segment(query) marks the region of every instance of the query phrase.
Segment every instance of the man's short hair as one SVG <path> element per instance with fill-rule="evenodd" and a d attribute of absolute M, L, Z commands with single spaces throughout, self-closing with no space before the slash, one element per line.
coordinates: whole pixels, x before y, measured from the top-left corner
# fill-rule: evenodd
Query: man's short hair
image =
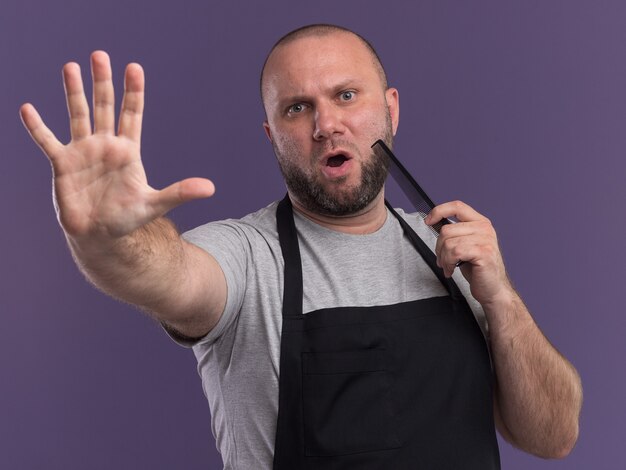
<path fill-rule="evenodd" d="M 386 90 L 388 86 L 386 74 L 381 61 L 375 49 L 367 40 L 357 33 L 344 27 L 330 24 L 311 24 L 296 29 L 282 36 L 272 47 L 265 60 L 261 71 L 260 80 L 260 90 L 262 102 L 264 103 L 264 92 L 263 88 L 264 78 L 264 73 L 269 59 L 276 48 L 287 44 L 301 38 L 315 36 L 319 37 L 328 35 L 339 32 L 347 33 L 352 35 L 359 39 L 363 45 L 365 45 L 371 56 L 380 78 L 383 88 Z"/>

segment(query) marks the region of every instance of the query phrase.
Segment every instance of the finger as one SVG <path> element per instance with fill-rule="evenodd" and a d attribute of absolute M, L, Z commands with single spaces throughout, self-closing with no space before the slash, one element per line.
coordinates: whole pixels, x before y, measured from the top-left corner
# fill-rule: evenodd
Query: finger
<path fill-rule="evenodd" d="M 445 224 L 441 227 L 439 235 L 437 239 L 437 244 L 444 242 L 446 239 L 451 238 L 469 236 L 481 236 L 490 237 L 495 240 L 497 239 L 495 231 L 489 220 L 485 218 L 484 219 L 467 222 L 460 222 Z"/>
<path fill-rule="evenodd" d="M 80 66 L 76 63 L 68 63 L 63 68 L 63 78 L 65 90 L 67 107 L 70 119 L 70 130 L 72 140 L 78 140 L 91 134 L 91 127 L 88 104 L 85 96 L 81 74 Z"/>
<path fill-rule="evenodd" d="M 129 64 L 126 69 L 125 78 L 125 86 L 124 95 L 121 107 L 118 133 L 127 137 L 139 143 L 140 143 L 144 102 L 144 94 L 145 82 L 143 68 L 138 64 Z"/>
<path fill-rule="evenodd" d="M 44 123 L 37 111 L 31 104 L 27 103 L 20 108 L 20 115 L 24 125 L 31 137 L 52 162 L 57 151 L 57 150 L 64 146 L 58 141 L 54 135 Z"/>
<path fill-rule="evenodd" d="M 440 232 L 439 238 L 449 238 L 462 236 L 469 235 L 483 231 L 486 227 L 486 224 L 482 221 L 470 221 L 468 222 L 456 222 L 445 224 L 441 227 Z"/>
<path fill-rule="evenodd" d="M 494 232 L 485 232 L 480 230 L 480 226 L 479 229 L 475 230 L 470 228 L 463 235 L 455 236 L 450 236 L 440 237 L 437 241 L 435 247 L 435 254 L 440 257 L 445 252 L 452 252 L 454 257 L 456 257 L 455 263 L 459 261 L 469 261 L 460 250 L 463 245 L 484 244 L 497 244 L 497 240 L 493 233 Z"/>
<path fill-rule="evenodd" d="M 210 180 L 202 178 L 189 178 L 173 184 L 154 194 L 151 203 L 156 215 L 162 215 L 174 208 L 188 201 L 210 197 L 214 194 L 215 190 L 214 184 Z"/>
<path fill-rule="evenodd" d="M 437 239 L 435 247 L 435 253 L 439 255 L 445 243 L 450 243 L 449 240 L 456 238 L 476 235 L 480 233 L 481 226 L 479 222 L 460 222 L 462 223 L 447 224 L 442 227 L 438 238 Z"/>
<path fill-rule="evenodd" d="M 490 236 L 481 234 L 476 235 L 451 238 L 444 242 L 437 253 L 437 265 L 441 267 L 446 275 L 451 275 L 460 262 L 464 262 L 473 265 L 484 265 L 489 262 L 494 260 L 493 255 L 497 254 L 498 250 L 493 248 L 494 244 Z"/>
<path fill-rule="evenodd" d="M 460 201 L 454 201 L 446 203 L 434 207 L 424 220 L 427 225 L 433 225 L 442 220 L 443 218 L 454 217 L 463 222 L 468 221 L 484 220 L 486 218 L 468 205 Z"/>
<path fill-rule="evenodd" d="M 94 123 L 94 132 L 99 133 L 113 134 L 115 125 L 114 102 L 114 91 L 113 87 L 111 66 L 109 56 L 103 51 L 95 51 L 91 56 L 91 63 L 93 83 L 93 101 Z"/>
<path fill-rule="evenodd" d="M 477 245 L 477 241 L 472 239 L 458 237 L 456 238 L 447 240 L 440 248 L 437 254 L 437 265 L 442 268 L 446 277 L 451 277 L 455 269 L 462 262 L 470 261 L 472 258 L 472 253 L 476 250 L 472 249 Z"/>

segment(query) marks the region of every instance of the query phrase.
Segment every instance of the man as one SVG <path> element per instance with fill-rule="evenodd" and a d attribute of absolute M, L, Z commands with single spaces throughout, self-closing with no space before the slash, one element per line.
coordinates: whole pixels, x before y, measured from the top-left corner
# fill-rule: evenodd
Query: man
<path fill-rule="evenodd" d="M 103 51 L 92 54 L 94 127 L 92 132 L 78 64 L 63 67 L 72 139 L 66 146 L 57 141 L 30 104 L 20 110 L 25 125 L 52 163 L 57 214 L 79 268 L 102 290 L 151 312 L 178 341 L 193 346 L 212 413 L 213 428 L 226 468 L 398 468 L 477 469 L 500 468 L 494 428 L 513 445 L 544 458 L 566 457 L 576 442 L 582 393 L 577 372 L 545 339 L 507 278 L 494 231 L 488 219 L 460 201 L 438 205 L 424 221 L 384 206 L 385 163 L 370 148 L 378 138 L 390 145 L 399 123 L 399 91 L 387 86 L 386 75 L 375 52 L 362 37 L 336 26 L 312 25 L 287 34 L 270 52 L 261 75 L 261 90 L 267 118 L 263 124 L 286 181 L 288 197 L 238 221 L 225 221 L 198 227 L 181 238 L 164 214 L 179 204 L 214 194 L 211 181 L 193 177 L 158 191 L 148 186 L 139 152 L 144 83 L 143 72 L 137 63 L 127 66 L 118 133 L 114 132 L 113 92 L 109 59 Z M 425 227 L 453 215 L 460 223 L 445 226 L 436 241 Z M 489 357 L 485 337 L 476 320 L 488 323 Z"/>

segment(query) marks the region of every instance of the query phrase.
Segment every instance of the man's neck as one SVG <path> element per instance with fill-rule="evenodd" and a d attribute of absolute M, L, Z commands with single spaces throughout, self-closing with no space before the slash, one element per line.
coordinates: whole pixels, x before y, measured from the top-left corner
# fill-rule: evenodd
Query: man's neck
<path fill-rule="evenodd" d="M 357 213 L 344 216 L 331 216 L 318 214 L 310 211 L 303 207 L 295 198 L 291 197 L 293 207 L 296 211 L 312 221 L 328 229 L 349 234 L 367 234 L 375 232 L 382 227 L 386 220 L 387 212 L 384 202 L 384 192 L 382 189 L 374 200 L 367 206 Z"/>

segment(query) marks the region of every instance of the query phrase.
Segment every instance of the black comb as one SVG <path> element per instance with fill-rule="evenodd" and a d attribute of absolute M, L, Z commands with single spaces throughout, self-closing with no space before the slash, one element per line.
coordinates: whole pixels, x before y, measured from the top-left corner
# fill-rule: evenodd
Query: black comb
<path fill-rule="evenodd" d="M 434 203 L 388 147 L 382 140 L 377 140 L 371 147 L 378 156 L 386 156 L 390 162 L 389 168 L 389 172 L 392 176 L 406 197 L 423 219 L 435 207 Z M 445 218 L 438 223 L 428 227 L 437 238 L 443 225 L 451 223 L 451 221 Z"/>

